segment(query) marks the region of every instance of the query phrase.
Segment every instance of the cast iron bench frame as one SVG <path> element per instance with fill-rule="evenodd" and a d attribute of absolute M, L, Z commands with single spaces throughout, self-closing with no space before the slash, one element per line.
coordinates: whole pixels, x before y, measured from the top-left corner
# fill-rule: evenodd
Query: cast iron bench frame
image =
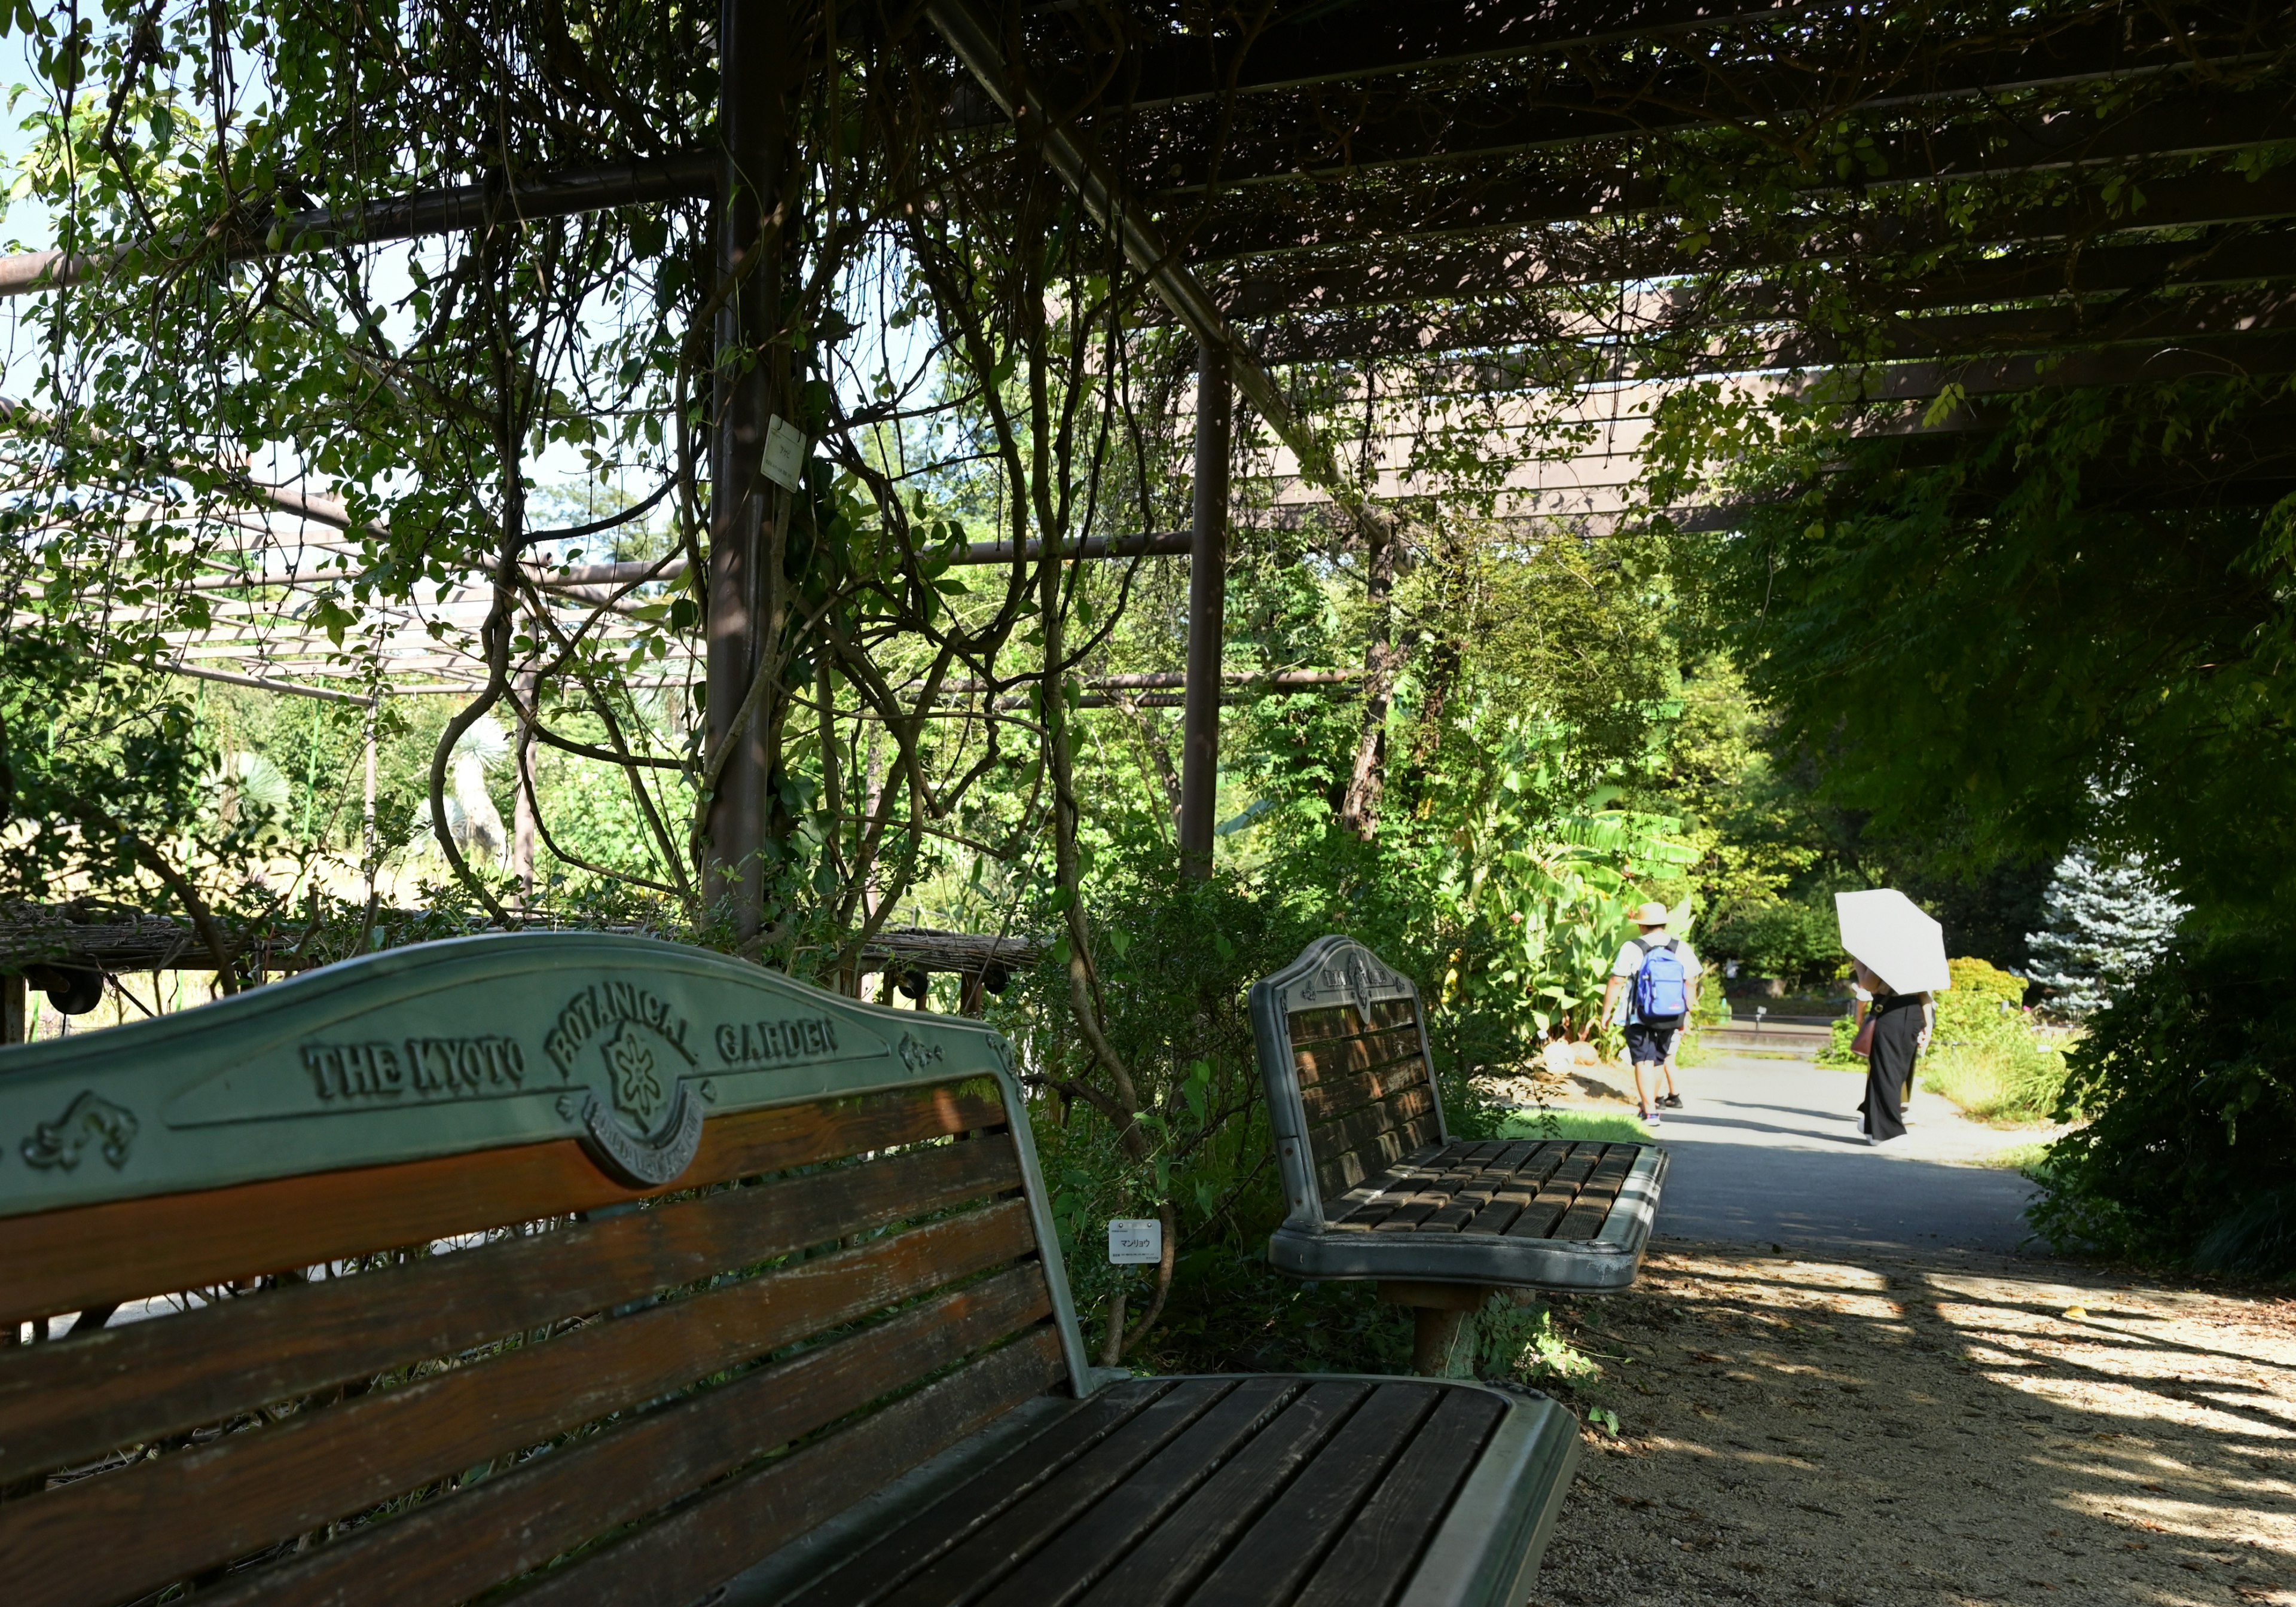
<path fill-rule="evenodd" d="M 1454 1140 L 1446 1125 L 1417 987 L 1357 940 L 1335 935 L 1312 942 L 1291 965 L 1253 985 L 1249 1004 L 1289 1214 L 1270 1239 L 1269 1261 L 1280 1270 L 1307 1280 L 1378 1279 L 1387 1298 L 1420 1311 L 1419 1362 L 1423 1370 L 1447 1349 L 1462 1315 L 1480 1306 L 1495 1287 L 1591 1293 L 1628 1288 L 1636 1277 L 1651 1231 L 1669 1162 L 1658 1145 Z"/>
<path fill-rule="evenodd" d="M 520 1582 L 519 1603 L 1116 1603 L 1518 1607 L 1535 1572 L 1578 1452 L 1576 1420 L 1534 1391 L 1388 1377 L 1271 1375 L 1139 1379 L 1088 1363 L 1008 1045 L 979 1022 L 860 1004 L 718 955 L 638 938 L 541 933 L 462 939 L 370 955 L 189 1012 L 0 1054 L 0 1575 L 17 1603 L 106 1607 L 189 1580 L 204 1603 L 316 1599 L 454 1603 Z"/>

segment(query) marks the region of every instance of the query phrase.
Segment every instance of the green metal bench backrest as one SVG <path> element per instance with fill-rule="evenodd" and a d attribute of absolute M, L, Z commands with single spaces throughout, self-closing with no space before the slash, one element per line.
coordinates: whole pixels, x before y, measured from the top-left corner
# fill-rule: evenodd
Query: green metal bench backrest
<path fill-rule="evenodd" d="M 1292 964 L 1254 985 L 1249 1003 L 1292 1224 L 1319 1227 L 1348 1192 L 1407 1157 L 1447 1140 L 1415 985 L 1353 939 L 1333 936 L 1313 942 Z"/>
<path fill-rule="evenodd" d="M 1005 1044 L 976 1022 L 860 1005 L 709 953 L 640 939 L 570 934 L 476 938 L 374 955 L 179 1015 L 0 1053 L 0 1337 L 83 1312 L 71 1338 L 0 1347 L 0 1562 L 12 1600 L 111 1604 L 195 1580 L 202 1601 L 309 1598 L 458 1602 L 533 1574 L 533 1599 L 698 1598 L 769 1547 L 821 1521 L 1054 1384 L 1081 1392 L 1090 1379 Z"/>

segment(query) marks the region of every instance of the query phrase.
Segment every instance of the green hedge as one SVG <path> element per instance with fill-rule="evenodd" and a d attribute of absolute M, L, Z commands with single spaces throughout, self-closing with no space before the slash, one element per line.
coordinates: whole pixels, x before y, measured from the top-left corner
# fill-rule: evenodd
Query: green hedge
<path fill-rule="evenodd" d="M 2296 1274 L 2296 1234 L 2289 1230 L 2296 1202 L 2296 1005 L 2288 980 L 2296 971 L 2296 932 L 2267 930 L 2185 941 L 2090 1021 L 2088 1037 L 2072 1050 L 2061 1110 L 2087 1111 L 2089 1122 L 2052 1145 L 2041 1171 L 2045 1193 L 2031 1212 L 2035 1226 L 2055 1245 L 2262 1276 Z"/>

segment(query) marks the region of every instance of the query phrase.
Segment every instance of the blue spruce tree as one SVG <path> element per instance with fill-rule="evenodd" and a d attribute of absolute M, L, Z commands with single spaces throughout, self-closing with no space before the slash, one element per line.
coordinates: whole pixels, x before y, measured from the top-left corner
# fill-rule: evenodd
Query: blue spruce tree
<path fill-rule="evenodd" d="M 2057 990 L 2048 1007 L 2054 1013 L 2079 1020 L 2104 1007 L 2110 995 L 2148 969 L 2167 947 L 2186 910 L 2157 884 L 2139 857 L 2105 862 L 2087 849 L 2075 849 L 2058 864 L 2042 902 L 2046 930 L 2028 934 L 2033 980 Z"/>

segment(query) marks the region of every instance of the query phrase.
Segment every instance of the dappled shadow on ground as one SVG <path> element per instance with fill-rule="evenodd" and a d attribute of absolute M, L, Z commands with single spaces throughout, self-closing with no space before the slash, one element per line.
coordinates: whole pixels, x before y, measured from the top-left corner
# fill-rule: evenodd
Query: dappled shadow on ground
<path fill-rule="evenodd" d="M 2079 1269 L 1977 1254 L 1754 1254 L 1742 1246 L 1670 1244 L 1653 1256 L 1636 1291 L 1566 1307 L 1562 1318 L 1606 1370 L 1598 1390 L 1570 1398 L 1617 1411 L 1620 1435 L 1589 1431 L 1585 1459 L 1532 1601 L 1573 1607 L 1741 1602 L 1861 1604 L 2125 1603 L 2164 1607 L 2251 1602 L 2296 1603 L 2296 1301 L 2243 1299 L 2097 1277 Z"/>

